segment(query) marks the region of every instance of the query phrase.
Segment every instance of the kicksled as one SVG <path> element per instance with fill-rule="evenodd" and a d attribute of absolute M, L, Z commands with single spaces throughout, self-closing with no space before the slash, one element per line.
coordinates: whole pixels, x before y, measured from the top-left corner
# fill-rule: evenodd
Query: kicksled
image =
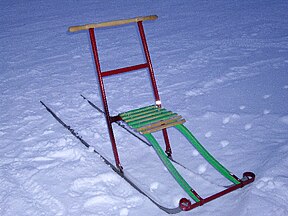
<path fill-rule="evenodd" d="M 155 15 L 149 16 L 139 17 L 128 19 L 76 26 L 69 27 L 69 32 L 74 32 L 86 30 L 89 31 L 90 40 L 100 89 L 103 106 L 104 110 L 102 110 L 86 98 L 82 96 L 92 106 L 105 115 L 110 139 L 115 162 L 111 162 L 101 155 L 98 151 L 94 150 L 104 161 L 110 167 L 133 187 L 151 201 L 162 210 L 169 214 L 173 214 L 182 211 L 188 211 L 193 209 L 249 184 L 255 180 L 255 174 L 252 172 L 244 172 L 242 178 L 239 178 L 226 168 L 209 153 L 184 124 L 186 121 L 182 116 L 172 111 L 165 109 L 162 105 L 157 87 L 156 80 L 145 35 L 143 24 L 144 21 L 155 20 L 159 17 Z M 125 169 L 121 164 L 112 125 L 114 123 L 116 123 L 153 148 L 167 169 L 174 178 L 176 182 L 180 185 L 187 195 L 179 200 L 179 206 L 175 208 L 166 208 L 155 201 L 144 191 L 138 187 L 136 183 L 131 180 L 125 174 Z M 218 171 L 221 175 L 232 183 L 229 187 L 225 188 L 221 191 L 208 197 L 203 197 L 194 190 L 180 174 L 173 164 L 175 161 L 172 156 L 172 151 L 168 134 L 168 129 L 173 127 L 176 128 L 201 155 L 208 163 Z M 136 23 L 139 33 L 146 62 L 122 68 L 106 71 L 102 71 L 96 42 L 95 29 L 132 24 Z M 103 78 L 110 76 L 119 75 L 123 73 L 127 73 L 132 71 L 141 71 L 148 72 L 155 101 L 151 105 L 127 111 L 114 116 L 110 115 Z M 42 105 L 53 115 L 53 117 L 67 129 L 87 147 L 91 146 L 69 126 L 54 113 L 45 103 L 41 101 Z M 160 131 L 162 133 L 165 144 L 165 151 L 161 146 L 156 139 L 153 134 Z"/>

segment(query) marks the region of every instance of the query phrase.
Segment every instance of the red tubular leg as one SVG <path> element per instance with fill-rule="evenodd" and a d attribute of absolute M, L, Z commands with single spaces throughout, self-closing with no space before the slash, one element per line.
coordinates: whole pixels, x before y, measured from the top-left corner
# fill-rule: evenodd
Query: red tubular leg
<path fill-rule="evenodd" d="M 155 99 L 158 106 L 161 107 L 161 103 L 159 94 L 154 73 L 150 56 L 147 43 L 143 26 L 142 22 L 140 21 L 141 22 L 137 22 L 138 27 L 142 43 L 144 52 L 148 66 L 150 77 L 153 89 Z M 166 147 L 166 154 L 170 157 L 172 154 L 172 152 L 169 140 L 168 134 L 166 129 L 163 129 L 162 131 Z"/>
<path fill-rule="evenodd" d="M 148 66 L 150 76 L 152 84 L 154 94 L 156 101 L 160 101 L 160 99 L 156 83 L 156 81 L 154 73 L 150 56 L 146 39 L 142 22 L 140 21 L 141 22 L 137 22 L 138 27 L 142 43 L 144 51 L 144 52 Z"/>
<path fill-rule="evenodd" d="M 102 100 L 104 108 L 107 125 L 111 143 L 114 156 L 116 165 L 121 171 L 123 169 L 120 163 L 119 157 L 118 153 L 115 139 L 112 126 L 112 121 L 109 112 L 107 100 L 104 85 L 101 70 L 98 52 L 97 49 L 96 41 L 94 31 L 94 29 L 90 28 L 89 31 L 92 48 L 94 58 L 96 67 L 97 74 L 101 92 Z"/>
<path fill-rule="evenodd" d="M 167 130 L 166 128 L 162 130 L 162 132 L 166 146 L 166 148 L 165 152 L 168 156 L 169 157 L 173 156 L 172 155 L 172 150 L 170 144 L 168 135 Z"/>

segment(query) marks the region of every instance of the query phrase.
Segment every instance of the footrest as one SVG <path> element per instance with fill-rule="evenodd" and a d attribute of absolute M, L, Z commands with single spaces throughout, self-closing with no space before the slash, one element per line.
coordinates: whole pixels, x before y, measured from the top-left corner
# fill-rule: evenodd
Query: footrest
<path fill-rule="evenodd" d="M 182 124 L 186 121 L 182 117 L 176 113 L 174 113 L 163 108 L 160 108 L 155 105 L 151 105 L 153 106 L 148 106 L 123 113 L 120 114 L 121 119 L 129 126 L 134 129 L 138 132 L 142 134 L 146 134 L 158 131 L 167 128 L 180 124 Z"/>

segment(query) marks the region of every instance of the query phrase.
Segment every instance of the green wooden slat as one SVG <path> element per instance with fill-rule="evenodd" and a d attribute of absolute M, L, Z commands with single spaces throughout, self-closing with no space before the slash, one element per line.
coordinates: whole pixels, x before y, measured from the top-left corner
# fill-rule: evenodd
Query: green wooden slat
<path fill-rule="evenodd" d="M 137 129 L 135 128 L 144 127 L 142 126 L 146 125 L 157 122 L 161 120 L 166 120 L 172 117 L 178 115 L 175 113 L 168 113 L 170 114 L 161 115 L 157 118 L 150 120 L 145 121 L 137 124 L 138 123 L 131 124 L 127 124 L 131 127 Z"/>
<path fill-rule="evenodd" d="M 165 114 L 170 114 L 173 112 L 164 110 L 159 110 L 159 111 L 147 114 L 147 115 L 142 116 L 138 116 L 135 118 L 129 119 L 124 121 L 126 121 L 130 126 L 130 124 L 132 125 L 136 123 L 140 123 L 144 121 L 150 120 L 152 118 L 163 116 Z"/>
<path fill-rule="evenodd" d="M 149 105 L 151 106 L 148 106 L 132 110 L 125 112 L 120 114 L 121 117 L 123 118 L 127 116 L 131 115 L 138 112 L 141 112 L 148 109 L 153 109 L 158 108 L 154 105 Z"/>
<path fill-rule="evenodd" d="M 127 122 L 132 121 L 134 119 L 140 118 L 144 118 L 147 114 L 147 116 L 157 113 L 158 113 L 162 111 L 162 109 L 156 108 L 157 109 L 152 109 L 146 110 L 142 112 L 136 113 L 137 114 L 130 115 L 124 118 L 126 119 L 123 119 Z"/>

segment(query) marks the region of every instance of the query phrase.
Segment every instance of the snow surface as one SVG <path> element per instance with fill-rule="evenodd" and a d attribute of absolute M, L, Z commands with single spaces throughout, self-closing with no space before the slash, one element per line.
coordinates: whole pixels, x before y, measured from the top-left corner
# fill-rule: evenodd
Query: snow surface
<path fill-rule="evenodd" d="M 146 198 L 132 188 L 109 168 L 93 153 L 93 149 L 88 150 L 54 119 L 38 101 L 43 100 L 90 144 L 113 161 L 113 157 L 107 133 L 105 119 L 81 98 L 81 93 L 101 107 L 101 101 L 87 32 L 67 33 L 68 26 L 154 14 L 159 16 L 158 21 L 149 21 L 144 24 L 161 98 L 164 106 L 182 115 L 188 120 L 186 125 L 212 154 L 237 175 L 241 177 L 243 171 L 253 171 L 258 176 L 254 183 L 192 211 L 179 213 L 183 215 L 221 216 L 226 215 L 281 216 L 288 215 L 288 132 L 288 73 L 288 1 L 254 0 L 220 0 L 216 1 L 190 0 L 157 1 L 153 0 L 123 1 L 105 1 L 85 0 L 79 1 L 55 0 L 19 1 L 0 1 L 1 20 L 0 44 L 1 48 L 0 67 L 1 71 L 0 84 L 1 93 L 0 158 L 0 216 L 78 215 L 166 215 Z M 115 125 L 115 132 L 122 164 L 127 172 L 152 196 L 163 205 L 174 207 L 185 194 L 168 173 L 154 151 Z M 121 67 L 144 62 L 135 25 L 128 25 L 109 29 L 98 29 L 96 33 L 103 70 Z M 192 172 L 178 168 L 192 186 L 204 197 L 222 189 L 222 185 L 227 184 L 175 130 L 169 130 L 175 159 L 180 161 L 190 168 Z M 146 71 L 105 78 L 111 114 L 150 104 L 153 100 L 151 89 Z"/>

